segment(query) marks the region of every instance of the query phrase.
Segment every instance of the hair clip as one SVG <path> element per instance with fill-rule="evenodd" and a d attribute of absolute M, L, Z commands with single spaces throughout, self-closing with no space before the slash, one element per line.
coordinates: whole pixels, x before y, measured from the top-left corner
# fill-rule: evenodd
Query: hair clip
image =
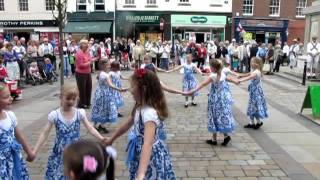
<path fill-rule="evenodd" d="M 97 161 L 93 156 L 87 155 L 83 157 L 83 168 L 84 172 L 86 172 L 95 173 L 98 165 Z"/>
<path fill-rule="evenodd" d="M 144 69 L 140 69 L 142 68 L 135 70 L 135 74 L 140 78 L 141 78 L 148 72 Z"/>

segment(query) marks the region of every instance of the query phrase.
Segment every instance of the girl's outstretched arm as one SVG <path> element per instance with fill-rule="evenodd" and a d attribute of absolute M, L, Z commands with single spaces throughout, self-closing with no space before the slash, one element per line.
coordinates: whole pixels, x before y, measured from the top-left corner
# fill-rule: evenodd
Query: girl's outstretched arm
<path fill-rule="evenodd" d="M 247 77 L 251 75 L 251 73 L 243 73 L 245 74 L 241 73 L 237 73 L 238 75 L 238 77 Z"/>
<path fill-rule="evenodd" d="M 248 81 L 256 77 L 257 74 L 255 73 L 250 73 L 248 74 L 250 75 L 240 79 L 239 81 L 241 82 Z"/>
<path fill-rule="evenodd" d="M 189 95 L 193 94 L 197 91 L 198 91 L 212 82 L 212 78 L 210 77 L 207 78 L 207 79 L 203 81 L 200 85 L 196 86 L 198 87 L 194 89 L 187 93 L 187 95 Z"/>
<path fill-rule="evenodd" d="M 179 66 L 173 69 L 168 71 L 164 71 L 168 73 L 169 73 L 180 70 L 183 66 Z"/>
<path fill-rule="evenodd" d="M 237 85 L 240 83 L 239 79 L 231 78 L 232 77 L 228 77 L 225 79 L 229 82 L 231 82 Z"/>
<path fill-rule="evenodd" d="M 112 144 L 117 138 L 121 136 L 126 132 L 128 131 L 130 127 L 134 124 L 134 118 L 132 117 L 130 117 L 127 121 L 120 126 L 112 135 L 109 139 L 105 140 L 104 144 L 105 143 L 107 145 L 112 145 Z"/>
<path fill-rule="evenodd" d="M 174 88 L 172 88 L 166 85 L 160 81 L 161 87 L 164 91 L 166 91 L 170 93 L 177 94 L 181 94 L 186 95 L 186 93 L 181 91 Z"/>
<path fill-rule="evenodd" d="M 167 72 L 167 71 L 157 67 L 156 70 L 160 72 Z"/>
<path fill-rule="evenodd" d="M 152 147 L 154 142 L 154 138 L 156 129 L 156 125 L 154 122 L 150 121 L 143 124 L 145 125 L 144 134 L 144 142 L 142 147 L 140 163 L 139 162 L 139 167 L 137 173 L 137 179 L 139 180 L 143 180 L 148 167 L 152 151 Z"/>
<path fill-rule="evenodd" d="M 113 83 L 112 84 L 111 78 L 108 77 L 106 81 L 107 81 L 108 86 L 115 90 L 122 92 L 125 92 L 127 90 L 125 89 L 116 87 Z"/>
<path fill-rule="evenodd" d="M 28 157 L 27 156 L 27 161 L 31 162 L 32 161 L 34 160 L 35 156 L 35 155 L 32 151 L 29 145 L 26 141 L 22 133 L 18 127 L 16 127 L 15 130 L 15 136 L 17 140 L 22 146 Z"/>
<path fill-rule="evenodd" d="M 195 68 L 196 72 L 202 75 L 203 75 L 202 71 L 198 68 Z"/>
<path fill-rule="evenodd" d="M 53 126 L 53 123 L 49 122 L 48 122 L 42 131 L 34 148 L 33 153 L 36 155 L 39 151 L 44 142 L 46 141 L 51 130 Z"/>
<path fill-rule="evenodd" d="M 101 141 L 103 141 L 104 137 L 96 130 L 88 120 L 86 116 L 85 116 L 83 120 L 82 120 L 84 125 L 91 135 L 95 136 L 95 137 Z"/>

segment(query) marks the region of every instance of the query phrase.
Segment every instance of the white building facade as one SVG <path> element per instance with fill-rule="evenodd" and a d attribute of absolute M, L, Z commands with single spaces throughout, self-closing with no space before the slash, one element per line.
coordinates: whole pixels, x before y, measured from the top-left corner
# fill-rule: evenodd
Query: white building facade
<path fill-rule="evenodd" d="M 10 41 L 15 34 L 20 37 L 24 37 L 28 40 L 30 39 L 39 40 L 41 37 L 58 38 L 58 28 L 53 16 L 54 5 L 52 3 L 53 0 L 0 0 L 0 38 L 5 38 Z"/>
<path fill-rule="evenodd" d="M 184 39 L 188 40 L 194 34 L 196 38 L 196 42 L 199 43 L 216 39 L 221 40 L 229 39 L 231 36 L 231 31 L 232 13 L 232 0 L 153 0 L 117 0 L 116 9 L 117 7 L 116 18 L 116 36 L 143 40 L 154 40 L 161 39 L 165 40 L 180 39 Z"/>
<path fill-rule="evenodd" d="M 92 38 L 96 39 L 101 40 L 108 38 L 114 39 L 114 31 L 115 25 L 114 27 L 115 11 L 115 0 L 68 0 L 67 11 L 67 23 L 64 32 L 68 33 L 72 33 L 73 37 L 76 37 L 76 39 L 84 38 L 84 37 L 88 38 Z"/>

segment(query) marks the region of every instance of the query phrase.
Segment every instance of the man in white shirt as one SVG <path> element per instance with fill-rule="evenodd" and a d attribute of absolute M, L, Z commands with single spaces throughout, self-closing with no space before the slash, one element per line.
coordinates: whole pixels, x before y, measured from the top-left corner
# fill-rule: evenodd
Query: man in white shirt
<path fill-rule="evenodd" d="M 54 50 L 52 45 L 49 42 L 48 38 L 44 38 L 42 43 L 39 48 L 39 54 L 45 58 L 49 58 L 51 61 L 54 67 L 54 72 L 56 69 L 56 58 L 54 54 Z"/>
<path fill-rule="evenodd" d="M 282 49 L 283 53 L 283 57 L 282 64 L 283 66 L 284 61 L 288 64 L 289 64 L 288 61 L 289 54 L 290 48 L 287 43 L 288 42 L 284 42 L 283 51 Z"/>
<path fill-rule="evenodd" d="M 297 39 L 293 39 L 293 43 L 295 44 L 291 45 L 289 52 L 290 68 L 292 69 L 297 66 L 297 61 L 299 49 L 299 46 L 297 42 Z"/>
<path fill-rule="evenodd" d="M 170 47 L 167 42 L 163 42 L 162 46 L 160 48 L 159 53 L 162 53 L 161 57 L 160 68 L 165 70 L 169 70 L 169 63 L 170 51 Z"/>
<path fill-rule="evenodd" d="M 316 76 L 316 72 L 318 67 L 320 52 L 320 43 L 317 42 L 317 36 L 313 36 L 312 39 L 312 41 L 307 44 L 307 52 L 308 56 L 307 61 L 308 64 L 307 69 L 307 77 L 311 77 L 315 78 Z"/>

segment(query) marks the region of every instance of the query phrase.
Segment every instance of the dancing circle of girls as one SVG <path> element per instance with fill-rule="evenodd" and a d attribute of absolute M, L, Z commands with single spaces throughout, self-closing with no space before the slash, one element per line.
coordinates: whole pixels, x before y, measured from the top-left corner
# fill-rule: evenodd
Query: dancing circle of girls
<path fill-rule="evenodd" d="M 158 69 L 151 61 L 151 57 L 146 55 L 140 69 L 136 69 L 130 78 L 123 77 L 120 72 L 120 64 L 115 61 L 101 61 L 101 70 L 97 77 L 98 81 L 94 96 L 91 117 L 92 125 L 89 121 L 84 110 L 75 107 L 78 97 L 78 89 L 74 86 L 64 86 L 60 96 L 60 107 L 49 113 L 47 123 L 40 135 L 36 144 L 32 150 L 18 127 L 18 120 L 12 111 L 7 110 L 12 101 L 8 88 L 4 85 L 0 84 L 0 179 L 25 180 L 29 179 L 27 167 L 21 153 L 23 148 L 27 156 L 26 160 L 31 162 L 35 159 L 41 148 L 48 138 L 51 129 L 55 126 L 55 140 L 49 156 L 45 174 L 45 180 L 61 180 L 65 179 L 78 180 L 95 180 L 102 177 L 108 180 L 114 180 L 117 153 L 111 146 L 117 139 L 128 131 L 128 140 L 126 164 L 129 168 L 129 180 L 172 180 L 176 179 L 171 157 L 166 142 L 165 120 L 169 113 L 164 91 L 184 95 L 186 99 L 184 107 L 189 108 L 189 96 L 191 96 L 191 106 L 197 106 L 195 99 L 199 94 L 199 90 L 209 85 L 211 86 L 208 96 L 208 130 L 212 137 L 205 142 L 211 145 L 218 145 L 217 133 L 222 133 L 224 137 L 221 146 L 227 146 L 231 139 L 230 135 L 235 129 L 235 120 L 232 114 L 232 108 L 233 100 L 228 82 L 238 83 L 251 80 L 249 87 L 249 100 L 247 114 L 251 120 L 244 128 L 259 129 L 263 124 L 262 120 L 268 117 L 266 103 L 261 84 L 262 72 L 262 60 L 254 57 L 251 61 L 252 72 L 245 74 L 239 74 L 231 71 L 228 67 L 224 67 L 224 62 L 213 58 L 209 63 L 211 72 L 207 74 L 202 73 L 192 62 L 192 56 L 188 54 L 186 63 L 169 71 Z M 117 122 L 120 115 L 118 111 L 124 104 L 122 93 L 127 91 L 131 93 L 135 102 L 129 117 L 111 136 L 107 137 L 100 135 L 109 132 L 105 125 Z M 171 73 L 180 69 L 184 69 L 182 91 L 168 86 L 158 79 L 157 72 Z M 99 141 L 82 140 L 80 134 L 80 124 L 84 125 L 88 132 Z M 205 80 L 198 85 L 196 73 L 207 76 Z M 129 80 L 131 88 L 122 88 L 121 79 Z"/>

